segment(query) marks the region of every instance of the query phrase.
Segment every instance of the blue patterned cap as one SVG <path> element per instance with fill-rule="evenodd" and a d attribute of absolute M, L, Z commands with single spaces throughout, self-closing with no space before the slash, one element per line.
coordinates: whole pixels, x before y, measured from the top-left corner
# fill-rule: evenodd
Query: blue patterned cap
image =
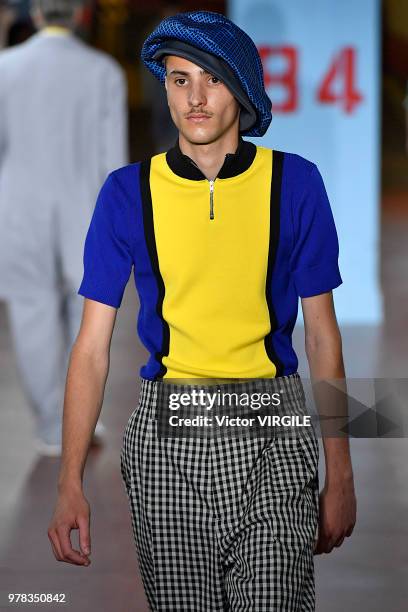
<path fill-rule="evenodd" d="M 225 61 L 241 85 L 242 89 L 256 111 L 257 119 L 250 129 L 241 132 L 247 136 L 258 137 L 263 136 L 267 130 L 272 119 L 271 107 L 272 103 L 265 90 L 262 63 L 256 46 L 252 39 L 240 28 L 222 14 L 208 11 L 193 11 L 181 13 L 165 18 L 147 38 L 142 46 L 141 55 L 142 60 L 151 73 L 163 83 L 165 82 L 166 70 L 160 59 L 153 59 L 156 53 L 160 48 L 164 48 L 171 41 L 178 40 L 189 44 L 204 52 L 209 53 Z"/>

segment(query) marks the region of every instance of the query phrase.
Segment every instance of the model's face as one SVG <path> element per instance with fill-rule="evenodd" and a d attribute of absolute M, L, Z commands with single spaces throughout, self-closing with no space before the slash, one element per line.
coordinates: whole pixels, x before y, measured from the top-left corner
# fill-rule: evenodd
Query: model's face
<path fill-rule="evenodd" d="M 199 66 L 183 58 L 169 55 L 166 59 L 166 78 L 165 83 L 169 108 L 173 121 L 178 129 L 188 141 L 194 144 L 207 144 L 215 141 L 230 130 L 239 130 L 239 119 L 240 105 L 227 86 L 216 77 L 205 71 Z"/>

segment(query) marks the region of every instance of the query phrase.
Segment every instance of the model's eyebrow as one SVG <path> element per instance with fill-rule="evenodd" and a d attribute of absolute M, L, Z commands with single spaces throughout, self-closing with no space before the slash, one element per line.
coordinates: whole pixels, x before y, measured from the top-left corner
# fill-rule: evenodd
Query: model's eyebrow
<path fill-rule="evenodd" d="M 168 75 L 169 76 L 176 74 L 184 76 L 188 76 L 191 74 L 187 71 L 178 70 L 174 69 L 169 72 Z M 211 74 L 211 73 L 203 69 L 201 69 L 200 72 L 202 74 Z"/>

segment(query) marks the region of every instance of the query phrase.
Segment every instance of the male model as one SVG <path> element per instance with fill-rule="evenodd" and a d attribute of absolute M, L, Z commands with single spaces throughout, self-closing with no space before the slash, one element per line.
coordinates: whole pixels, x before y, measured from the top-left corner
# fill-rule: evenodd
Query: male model
<path fill-rule="evenodd" d="M 40 31 L 23 43 L 0 53 L 0 299 L 6 300 L 12 338 L 24 389 L 35 420 L 36 445 L 41 454 L 61 455 L 62 409 L 65 379 L 69 354 L 79 329 L 83 300 L 76 294 L 82 275 L 82 247 L 100 185 L 107 173 L 128 163 L 126 85 L 121 68 L 108 55 L 90 48 L 74 35 L 74 30 L 82 15 L 82 0 L 34 0 L 33 17 Z"/>
<path fill-rule="evenodd" d="M 179 14 L 165 19 L 143 44 L 142 60 L 165 85 L 171 115 L 180 135 L 172 149 L 111 173 L 101 189 L 86 241 L 84 258 L 85 272 L 79 293 L 86 297 L 82 326 L 72 352 L 64 416 L 64 452 L 60 475 L 57 508 L 48 532 L 57 559 L 89 565 L 89 507 L 82 490 L 82 477 L 88 442 L 100 411 L 109 362 L 109 346 L 116 315 L 133 266 L 140 303 L 138 332 L 151 357 L 141 369 L 141 395 L 125 429 L 120 464 L 130 504 L 134 534 L 143 582 L 151 611 L 309 611 L 315 608 L 313 553 L 329 552 L 351 534 L 356 516 L 352 471 L 347 439 L 325 439 L 326 483 L 318 499 L 318 445 L 314 430 L 300 436 L 159 436 L 163 393 L 191 393 L 215 378 L 223 392 L 278 393 L 294 414 L 302 415 L 305 400 L 291 339 L 300 295 L 306 326 L 306 349 L 313 378 L 344 378 L 340 339 L 330 291 L 342 283 L 338 267 L 338 242 L 333 218 L 321 176 L 315 164 L 299 156 L 256 146 L 241 136 L 263 136 L 271 121 L 271 104 L 264 88 L 262 65 L 254 42 L 231 21 L 216 13 L 201 11 Z M 73 551 L 69 538 L 70 529 L 79 527 L 81 552 Z"/>

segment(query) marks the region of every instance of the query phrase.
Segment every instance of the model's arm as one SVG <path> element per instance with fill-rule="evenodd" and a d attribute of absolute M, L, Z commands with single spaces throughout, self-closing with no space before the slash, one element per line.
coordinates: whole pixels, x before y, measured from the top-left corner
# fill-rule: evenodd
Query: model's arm
<path fill-rule="evenodd" d="M 315 553 L 329 552 L 336 546 L 340 546 L 346 536 L 351 535 L 356 519 L 356 504 L 353 475 L 348 437 L 339 433 L 341 426 L 347 422 L 347 396 L 333 391 L 333 387 L 329 384 L 319 391 L 317 387 L 313 391 L 319 415 L 323 417 L 330 416 L 329 420 L 321 419 L 322 436 L 324 448 L 326 471 L 325 484 L 320 496 L 319 536 Z M 305 348 L 309 365 L 311 381 L 336 379 L 336 386 L 341 386 L 346 392 L 346 386 L 341 337 L 336 318 L 333 302 L 332 291 L 315 296 L 301 299 L 305 328 Z"/>
<path fill-rule="evenodd" d="M 63 417 L 62 446 L 62 454 L 58 484 L 58 495 L 55 510 L 48 529 L 48 534 L 55 556 L 58 560 L 80 565 L 89 565 L 90 541 L 90 508 L 82 490 L 83 474 L 90 443 L 101 410 L 105 386 L 109 368 L 109 356 L 111 339 L 117 312 L 113 307 L 85 298 L 81 326 L 76 340 L 72 348 L 66 382 Z M 70 539 L 70 530 L 79 528 L 80 551 L 73 550 Z"/>

